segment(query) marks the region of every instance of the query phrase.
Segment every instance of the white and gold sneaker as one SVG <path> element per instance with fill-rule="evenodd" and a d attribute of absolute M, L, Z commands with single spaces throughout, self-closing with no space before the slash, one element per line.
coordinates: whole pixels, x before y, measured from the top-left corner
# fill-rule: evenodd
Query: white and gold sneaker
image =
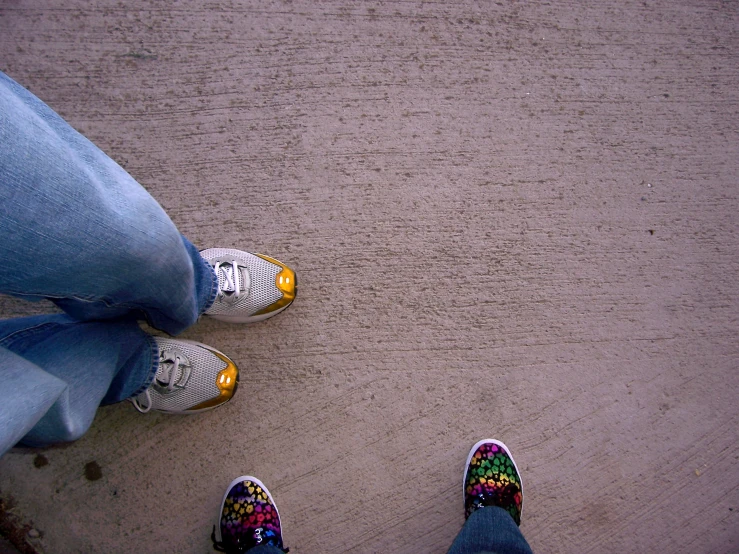
<path fill-rule="evenodd" d="M 140 412 L 145 413 L 151 410 L 173 413 L 196 413 L 217 407 L 229 401 L 234 395 L 238 385 L 238 368 L 226 355 L 213 348 L 197 342 L 159 337 L 154 337 L 159 351 L 159 363 L 154 379 L 148 389 L 130 400 Z"/>
<path fill-rule="evenodd" d="M 204 313 L 216 319 L 237 323 L 250 323 L 260 321 L 276 315 L 287 308 L 295 298 L 297 289 L 296 276 L 294 271 L 279 261 L 261 254 L 253 254 L 235 249 L 211 248 L 200 252 L 201 256 L 212 266 L 218 279 L 218 292 L 214 302 Z"/>

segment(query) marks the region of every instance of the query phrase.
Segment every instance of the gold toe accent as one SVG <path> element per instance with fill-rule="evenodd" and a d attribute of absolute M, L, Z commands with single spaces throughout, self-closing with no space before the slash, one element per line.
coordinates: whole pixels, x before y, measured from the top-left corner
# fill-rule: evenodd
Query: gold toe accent
<path fill-rule="evenodd" d="M 214 407 L 229 401 L 234 395 L 238 385 L 238 369 L 234 362 L 225 356 L 217 352 L 210 350 L 211 352 L 228 365 L 216 375 L 216 385 L 220 391 L 220 395 L 216 397 L 201 403 L 188 409 L 190 411 L 202 410 Z"/>
<path fill-rule="evenodd" d="M 257 316 L 280 310 L 292 303 L 296 296 L 297 287 L 296 276 L 295 272 L 282 263 L 275 259 L 265 255 L 259 254 L 255 254 L 265 260 L 280 267 L 281 271 L 276 275 L 275 284 L 278 290 L 282 291 L 282 297 L 274 303 L 253 315 Z"/>

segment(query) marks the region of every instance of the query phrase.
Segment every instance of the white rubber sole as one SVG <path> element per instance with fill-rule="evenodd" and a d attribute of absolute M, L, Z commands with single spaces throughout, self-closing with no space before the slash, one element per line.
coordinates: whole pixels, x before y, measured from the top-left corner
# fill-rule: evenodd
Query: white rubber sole
<path fill-rule="evenodd" d="M 211 315 L 206 313 L 204 314 L 210 318 L 231 323 L 237 323 L 248 324 L 260 322 L 277 315 L 291 306 L 293 302 L 275 311 L 255 316 L 245 316 Z"/>
<path fill-rule="evenodd" d="M 492 443 L 504 449 L 504 450 L 510 458 L 519 477 L 521 492 L 523 495 L 523 482 L 521 474 L 509 449 L 504 443 L 495 439 L 484 439 L 479 441 L 471 448 L 466 461 L 463 479 L 463 506 L 466 495 L 467 472 L 472 458 L 479 447 L 484 444 L 488 443 Z M 522 500 L 521 513 L 522 515 L 523 502 Z"/>
<path fill-rule="evenodd" d="M 261 487 L 266 493 L 270 501 L 274 507 L 280 522 L 280 526 L 282 529 L 282 521 L 276 504 L 271 494 L 266 486 L 258 479 L 255 476 L 242 476 L 235 479 L 230 483 L 224 494 L 219 510 L 218 518 L 215 526 L 216 528 L 216 542 L 222 542 L 222 537 L 220 527 L 220 521 L 227 496 L 231 489 L 237 484 L 244 481 L 250 481 Z"/>

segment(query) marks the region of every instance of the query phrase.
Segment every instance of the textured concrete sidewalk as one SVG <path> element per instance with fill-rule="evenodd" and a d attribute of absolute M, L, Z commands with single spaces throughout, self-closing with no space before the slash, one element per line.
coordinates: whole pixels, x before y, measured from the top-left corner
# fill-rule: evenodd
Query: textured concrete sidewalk
<path fill-rule="evenodd" d="M 524 533 L 536 552 L 727 552 L 739 550 L 739 321 L 739 185 L 739 3 L 723 1 L 525 2 L 162 1 L 11 0 L 0 3 L 0 68 L 39 96 L 122 165 L 158 199 L 184 234 L 198 245 L 239 247 L 269 254 L 292 264 L 302 281 L 299 296 L 290 311 L 251 328 L 203 320 L 184 336 L 213 345 L 238 361 L 244 375 L 238 396 L 226 407 L 194 418 L 139 414 L 128 403 L 101 409 L 91 431 L 78 443 L 41 452 L 15 449 L 0 460 L 0 498 L 14 498 L 17 512 L 42 533 L 35 543 L 47 553 L 205 553 L 224 488 L 237 475 L 256 474 L 273 492 L 283 518 L 286 544 L 297 553 L 444 553 L 463 523 L 461 480 L 466 452 L 478 438 L 496 437 L 509 444 L 524 475 Z M 47 307 L 0 298 L 0 314 L 5 317 L 47 311 Z"/>

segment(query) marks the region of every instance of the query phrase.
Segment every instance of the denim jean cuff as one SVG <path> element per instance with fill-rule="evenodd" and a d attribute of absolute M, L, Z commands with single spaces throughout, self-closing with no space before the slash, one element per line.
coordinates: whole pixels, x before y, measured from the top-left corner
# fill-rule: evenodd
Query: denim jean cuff
<path fill-rule="evenodd" d="M 201 257 L 202 263 L 206 266 L 209 273 L 211 277 L 211 281 L 210 292 L 208 298 L 199 314 L 202 315 L 212 306 L 216 299 L 218 291 L 218 279 L 213 268 L 206 260 Z"/>
<path fill-rule="evenodd" d="M 159 349 L 153 336 L 150 335 L 146 338 L 150 352 L 151 368 L 146 380 L 138 389 L 129 396 L 129 398 L 134 398 L 148 389 L 153 381 L 158 370 L 159 362 Z"/>
<path fill-rule="evenodd" d="M 192 260 L 195 284 L 195 291 L 198 313 L 198 317 L 202 315 L 215 301 L 218 291 L 218 280 L 213 268 L 200 254 L 199 249 L 192 244 L 183 234 L 181 236 L 182 241 Z"/>

